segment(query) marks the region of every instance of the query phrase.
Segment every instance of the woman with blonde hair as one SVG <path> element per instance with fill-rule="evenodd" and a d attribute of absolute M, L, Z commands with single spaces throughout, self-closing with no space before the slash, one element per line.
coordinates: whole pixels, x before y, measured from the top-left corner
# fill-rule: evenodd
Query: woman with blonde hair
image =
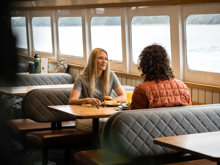
<path fill-rule="evenodd" d="M 74 83 L 74 86 L 69 99 L 69 104 L 91 104 L 92 106 L 101 105 L 102 100 L 103 102 L 103 97 L 112 95 L 111 94 L 112 90 L 116 90 L 115 91 L 118 96 L 114 98 L 112 98 L 113 101 L 126 102 L 125 93 L 115 73 L 110 70 L 110 66 L 107 53 L 104 49 L 98 48 L 94 48 L 96 49 L 93 49 L 89 57 L 89 59 L 88 63 L 85 68 L 77 77 Z M 76 128 L 87 131 L 91 131 L 91 120 L 87 119 L 82 119 L 84 120 L 77 120 L 76 123 Z"/>

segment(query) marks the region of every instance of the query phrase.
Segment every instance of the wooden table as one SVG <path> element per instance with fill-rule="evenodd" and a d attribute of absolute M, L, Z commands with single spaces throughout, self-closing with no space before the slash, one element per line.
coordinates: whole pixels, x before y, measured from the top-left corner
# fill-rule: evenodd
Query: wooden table
<path fill-rule="evenodd" d="M 104 118 L 109 117 L 115 113 L 117 112 L 114 107 L 99 107 L 99 109 L 96 107 L 89 105 L 57 105 L 53 106 L 48 106 L 48 109 L 52 111 L 61 111 L 65 113 L 73 115 L 75 118 L 80 119 L 93 119 L 92 128 L 92 130 L 94 137 L 95 142 L 98 147 L 99 145 L 99 118 Z"/>
<path fill-rule="evenodd" d="M 218 132 L 211 132 L 194 134 L 182 135 L 178 136 L 162 137 L 156 138 L 154 139 L 154 143 L 163 146 L 182 152 L 189 153 L 193 155 L 196 155 L 200 157 L 214 161 L 216 161 L 218 165 L 220 165 L 220 131 L 216 131 Z"/>
<path fill-rule="evenodd" d="M 30 91 L 34 89 L 50 88 L 73 88 L 74 84 L 58 84 L 56 85 L 43 85 L 29 86 L 25 86 L 9 87 L 0 87 L 0 91 L 13 95 L 24 95 L 28 93 Z"/>

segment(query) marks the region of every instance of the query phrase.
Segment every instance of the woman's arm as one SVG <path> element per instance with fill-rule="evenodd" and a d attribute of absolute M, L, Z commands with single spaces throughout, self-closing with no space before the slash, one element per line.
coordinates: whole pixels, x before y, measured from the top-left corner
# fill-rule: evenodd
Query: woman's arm
<path fill-rule="evenodd" d="M 79 99 L 80 95 L 80 91 L 79 91 L 75 89 L 73 89 L 70 96 L 69 100 L 69 104 L 76 104 L 80 105 L 78 104 L 83 104 L 87 103 L 92 105 L 93 106 L 97 105 L 101 105 L 101 103 L 98 99 L 94 98 L 85 98 Z"/>
<path fill-rule="evenodd" d="M 119 86 L 114 89 L 118 96 L 112 99 L 114 101 L 118 101 L 122 103 L 125 103 L 126 101 L 126 97 L 125 92 L 122 86 Z"/>
<path fill-rule="evenodd" d="M 136 87 L 133 93 L 132 97 L 132 101 L 130 107 L 131 110 L 136 109 L 145 109 L 149 107 L 149 103 L 144 89 L 138 86 L 139 87 Z"/>

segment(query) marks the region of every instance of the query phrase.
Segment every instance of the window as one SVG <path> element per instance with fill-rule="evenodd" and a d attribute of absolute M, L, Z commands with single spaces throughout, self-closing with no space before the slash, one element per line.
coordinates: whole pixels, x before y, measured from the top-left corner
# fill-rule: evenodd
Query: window
<path fill-rule="evenodd" d="M 61 54 L 71 55 L 74 56 L 78 56 L 83 57 L 83 46 L 82 27 L 82 21 L 81 17 L 60 17 L 58 21 L 58 25 L 59 41 L 59 50 Z"/>
<path fill-rule="evenodd" d="M 19 48 L 27 49 L 27 38 L 26 23 L 26 18 L 24 17 L 11 17 L 11 25 L 12 31 L 13 33 L 16 38 L 16 47 Z"/>
<path fill-rule="evenodd" d="M 33 37 L 34 47 L 35 51 L 39 51 L 52 53 L 52 45 L 51 28 L 51 18 L 49 17 L 34 17 L 32 20 Z"/>
<path fill-rule="evenodd" d="M 170 23 L 169 16 L 136 16 L 132 18 L 131 24 L 132 34 L 131 33 L 132 41 L 132 51 L 133 61 L 136 65 L 138 62 L 138 58 L 142 50 L 147 46 L 153 44 L 159 44 L 164 47 L 167 51 L 168 55 L 170 55 L 171 58 L 171 50 L 170 31 Z"/>
<path fill-rule="evenodd" d="M 122 60 L 122 48 L 121 29 L 121 18 L 117 16 L 114 16 L 110 17 L 92 17 L 91 22 L 91 39 L 92 49 L 97 48 L 97 47 L 105 49 L 108 53 L 109 57 L 110 60 L 119 61 L 121 62 Z"/>
<path fill-rule="evenodd" d="M 195 15 L 189 15 L 186 20 L 186 44 L 187 52 L 186 54 L 188 67 L 193 70 L 205 71 L 212 72 L 220 73 L 220 66 L 219 68 L 220 60 L 220 14 L 197 14 Z"/>

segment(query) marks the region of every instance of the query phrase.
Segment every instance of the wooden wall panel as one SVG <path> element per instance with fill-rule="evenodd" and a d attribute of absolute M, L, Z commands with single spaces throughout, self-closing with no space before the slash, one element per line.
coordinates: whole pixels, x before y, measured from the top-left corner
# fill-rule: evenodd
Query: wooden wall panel
<path fill-rule="evenodd" d="M 121 84 L 122 85 L 127 85 L 127 79 L 123 77 L 118 77 Z"/>
<path fill-rule="evenodd" d="M 191 96 L 192 96 L 192 88 L 188 88 Z"/>
<path fill-rule="evenodd" d="M 77 76 L 78 75 L 82 72 L 80 71 L 82 70 L 78 69 L 73 68 L 75 69 L 71 68 L 69 71 L 69 72 L 73 77 L 74 79 L 74 81 Z"/>
<path fill-rule="evenodd" d="M 191 95 L 192 101 L 193 102 L 199 102 L 198 95 L 199 90 L 197 88 L 193 88 L 192 91 Z"/>
<path fill-rule="evenodd" d="M 137 80 L 136 86 L 142 83 L 143 81 L 144 80 L 141 79 Z"/>
<path fill-rule="evenodd" d="M 136 86 L 136 79 L 132 78 L 131 81 L 131 83 L 132 81 L 131 86 Z"/>
<path fill-rule="evenodd" d="M 127 78 L 126 84 L 132 86 L 132 78 Z"/>
<path fill-rule="evenodd" d="M 220 103 L 220 93 L 218 92 L 213 92 L 213 104 Z"/>
<path fill-rule="evenodd" d="M 206 102 L 204 103 L 208 104 L 212 104 L 213 102 L 213 98 L 212 100 L 213 95 L 212 97 L 213 92 L 211 91 L 206 91 Z"/>
<path fill-rule="evenodd" d="M 205 96 L 206 91 L 202 89 L 199 89 L 199 93 L 198 98 L 199 99 L 198 102 L 204 104 L 205 104 L 205 100 L 206 94 Z"/>

